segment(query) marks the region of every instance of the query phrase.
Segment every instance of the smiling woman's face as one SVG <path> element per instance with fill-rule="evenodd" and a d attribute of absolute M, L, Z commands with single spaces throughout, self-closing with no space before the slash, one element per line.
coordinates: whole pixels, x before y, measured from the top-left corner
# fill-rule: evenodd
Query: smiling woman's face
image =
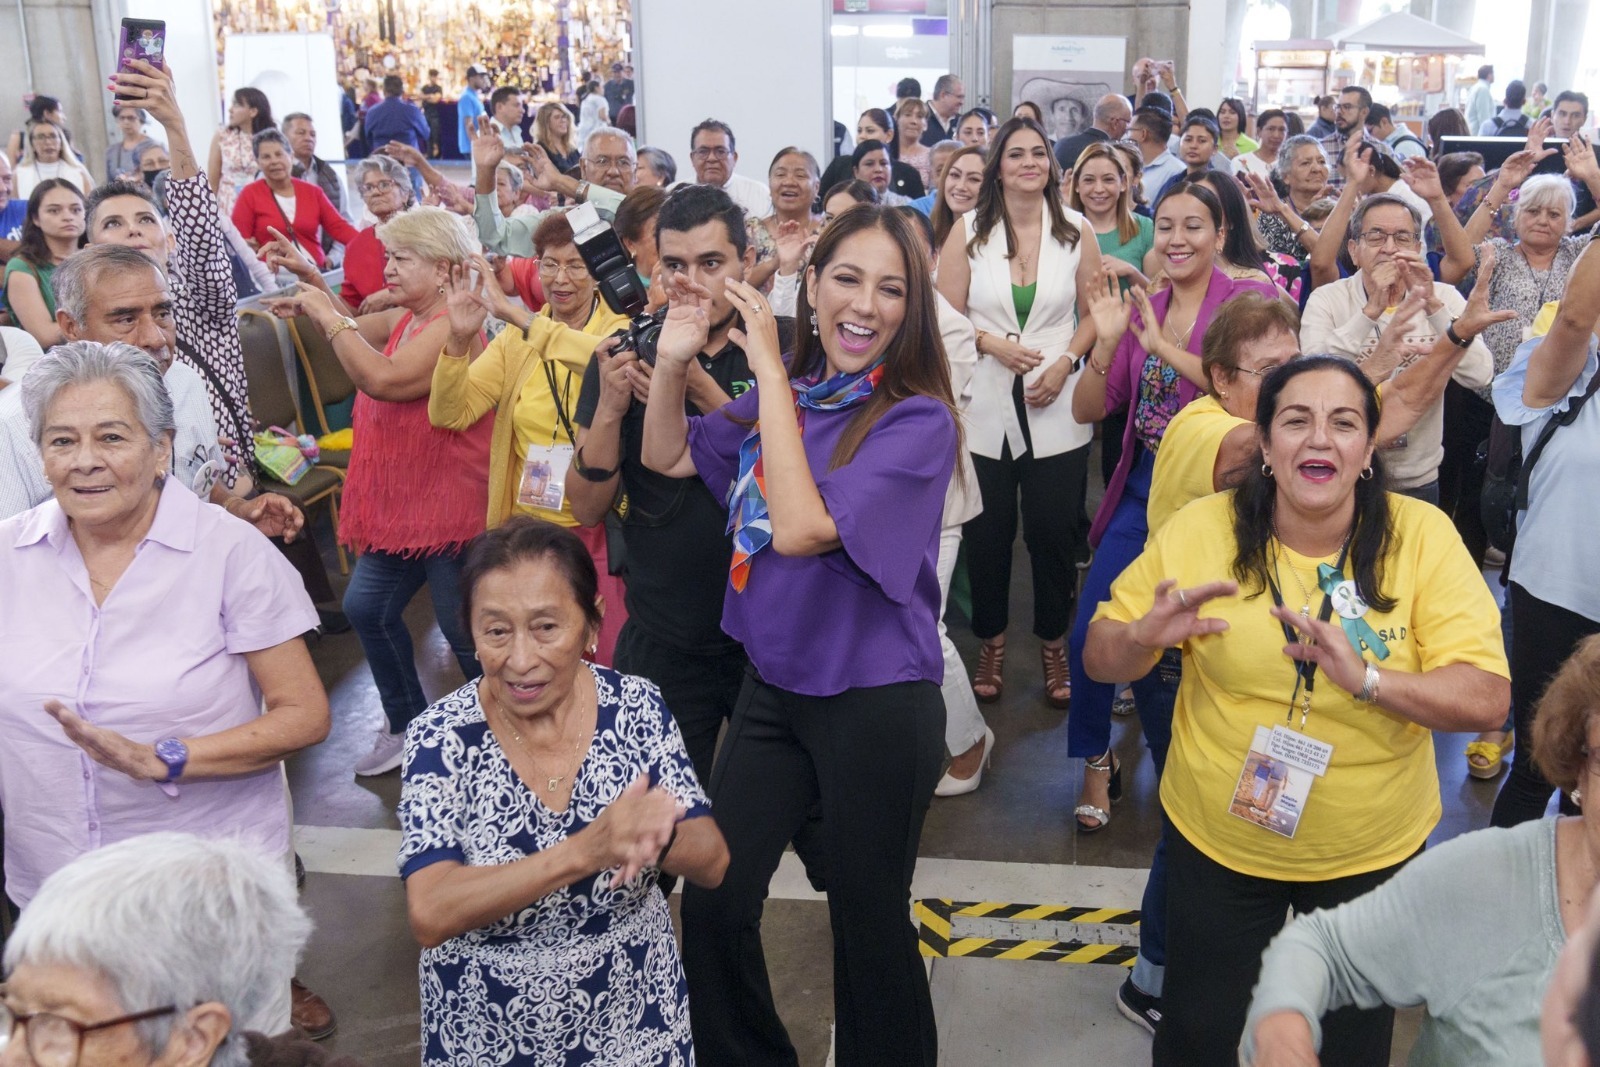
<path fill-rule="evenodd" d="M 853 234 L 841 242 L 829 263 L 808 268 L 806 283 L 812 301 L 829 374 L 863 371 L 881 357 L 897 334 L 906 315 L 909 272 L 897 243 L 884 231 L 870 228 Z"/>
<path fill-rule="evenodd" d="M 91 528 L 125 523 L 154 505 L 156 478 L 169 467 L 171 451 L 170 438 L 152 441 L 140 419 L 133 399 L 123 387 L 110 381 L 101 380 L 66 386 L 56 394 L 46 414 L 40 446 L 46 478 L 69 521 Z"/>
<path fill-rule="evenodd" d="M 1280 390 L 1271 424 L 1271 436 L 1262 446 L 1263 462 L 1271 467 L 1279 498 L 1303 516 L 1321 515 L 1348 504 L 1363 470 L 1371 465 L 1374 450 L 1365 413 L 1365 398 L 1356 383 L 1340 370 L 1326 369 L 1299 373 Z"/>

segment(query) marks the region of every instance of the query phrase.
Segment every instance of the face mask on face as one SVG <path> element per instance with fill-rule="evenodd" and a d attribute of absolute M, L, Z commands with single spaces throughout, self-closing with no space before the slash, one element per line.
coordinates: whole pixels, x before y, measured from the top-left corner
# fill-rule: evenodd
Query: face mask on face
<path fill-rule="evenodd" d="M 147 170 L 142 172 L 142 176 L 145 184 L 149 187 L 153 188 L 157 179 L 163 171 L 159 170 Z"/>

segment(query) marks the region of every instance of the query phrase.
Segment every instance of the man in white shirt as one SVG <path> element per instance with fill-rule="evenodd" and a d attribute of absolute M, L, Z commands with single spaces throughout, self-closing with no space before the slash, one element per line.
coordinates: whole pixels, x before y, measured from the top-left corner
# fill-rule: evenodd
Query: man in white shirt
<path fill-rule="evenodd" d="M 521 124 L 525 114 L 525 100 L 521 90 L 509 85 L 496 88 L 491 95 L 489 109 L 492 124 L 507 149 L 518 149 L 524 144 L 524 137 Z"/>
<path fill-rule="evenodd" d="M 1348 252 L 1359 269 L 1356 275 L 1319 287 L 1311 293 L 1301 325 L 1301 349 L 1307 353 L 1334 353 L 1354 360 L 1375 383 L 1402 373 L 1447 332 L 1465 307 L 1465 300 L 1453 286 L 1434 281 L 1420 250 L 1421 222 L 1413 207 L 1393 194 L 1376 194 L 1362 199 L 1351 218 Z M 1391 489 L 1438 504 L 1438 470 L 1443 457 L 1443 398 L 1420 417 L 1413 429 L 1382 453 Z M 1404 299 L 1410 285 L 1425 283 L 1432 289 L 1423 320 L 1416 325 L 1397 360 L 1373 356 L 1381 333 Z M 1481 337 L 1468 339 L 1451 336 L 1452 341 L 1471 340 L 1451 379 L 1470 390 L 1486 386 L 1493 377 L 1493 357 Z"/>
<path fill-rule="evenodd" d="M 734 134 L 727 124 L 715 119 L 707 119 L 694 128 L 691 137 L 691 159 L 697 182 L 724 190 L 745 213 L 748 219 L 761 219 L 772 213 L 769 185 L 734 173 L 738 158 Z"/>
<path fill-rule="evenodd" d="M 1427 158 L 1427 149 L 1423 142 L 1406 126 L 1395 122 L 1391 110 L 1384 104 L 1374 102 L 1368 112 L 1365 125 L 1369 135 L 1381 140 L 1390 147 L 1399 159 Z"/>

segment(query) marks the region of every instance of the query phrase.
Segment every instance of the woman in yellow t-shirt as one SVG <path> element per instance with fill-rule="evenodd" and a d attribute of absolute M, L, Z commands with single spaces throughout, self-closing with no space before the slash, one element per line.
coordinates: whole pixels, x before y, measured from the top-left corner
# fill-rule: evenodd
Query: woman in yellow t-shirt
<path fill-rule="evenodd" d="M 1167 902 L 1167 969 L 1152 1062 L 1197 1067 L 1232 1065 L 1262 952 L 1291 908 L 1297 912 L 1337 904 L 1378 885 L 1421 848 L 1441 813 L 1430 731 L 1473 731 L 1502 719 L 1510 689 L 1497 608 L 1450 523 L 1437 509 L 1385 492 L 1376 444 L 1378 392 L 1353 363 L 1310 355 L 1268 374 L 1258 404 L 1261 467 L 1236 490 L 1195 500 L 1167 522 L 1114 585 L 1091 626 L 1084 660 L 1090 675 L 1111 684 L 1143 676 L 1169 646 L 1181 648 L 1184 662 L 1161 796 L 1167 820 L 1168 877 L 1184 889 Z M 1336 1012 L 1323 1021 L 1326 1063 L 1387 1064 L 1392 1012 Z"/>
<path fill-rule="evenodd" d="M 491 411 L 498 411 L 490 455 L 490 487 L 487 526 L 493 528 L 515 513 L 527 514 L 572 529 L 585 543 L 595 561 L 606 609 L 594 653 L 596 663 L 609 666 L 617 635 L 625 618 L 623 578 L 609 574 L 604 525 L 582 528 L 573 516 L 566 486 L 574 476 L 574 417 L 585 369 L 597 342 L 626 327 L 628 319 L 605 304 L 577 249 L 573 229 L 564 214 L 552 214 L 532 234 L 542 288 L 549 302 L 536 314 L 512 302 L 496 284 L 493 272 L 481 257 L 475 260 L 482 288 L 475 292 L 461 279 L 450 300 L 451 339 L 477 332 L 489 312 L 509 324 L 470 365 L 448 345 L 437 365 L 428 411 L 434 426 L 464 431 Z"/>

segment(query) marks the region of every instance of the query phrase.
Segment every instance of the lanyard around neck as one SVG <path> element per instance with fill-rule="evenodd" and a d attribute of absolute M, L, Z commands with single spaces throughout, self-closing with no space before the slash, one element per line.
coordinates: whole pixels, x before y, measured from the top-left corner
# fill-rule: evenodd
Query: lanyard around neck
<path fill-rule="evenodd" d="M 1303 695 L 1301 710 L 1300 728 L 1304 730 L 1309 713 L 1317 669 L 1315 661 L 1295 661 L 1296 681 L 1295 690 L 1289 703 L 1286 722 L 1292 724 L 1295 701 Z M 1273 568 L 1266 573 L 1267 584 L 1275 605 L 1280 608 L 1285 606 L 1280 587 L 1274 576 L 1276 557 Z M 1280 624 L 1288 644 L 1310 643 L 1310 638 L 1298 633 L 1293 626 L 1280 620 Z M 1317 616 L 1319 621 L 1326 623 L 1331 619 L 1333 608 L 1331 594 L 1326 591 Z M 1342 576 L 1353 534 L 1353 530 L 1342 547 L 1334 569 Z M 1278 540 L 1280 550 L 1287 552 L 1286 546 Z M 1308 610 L 1303 609 L 1301 613 L 1309 618 Z M 1317 578 L 1313 570 L 1313 582 Z"/>

